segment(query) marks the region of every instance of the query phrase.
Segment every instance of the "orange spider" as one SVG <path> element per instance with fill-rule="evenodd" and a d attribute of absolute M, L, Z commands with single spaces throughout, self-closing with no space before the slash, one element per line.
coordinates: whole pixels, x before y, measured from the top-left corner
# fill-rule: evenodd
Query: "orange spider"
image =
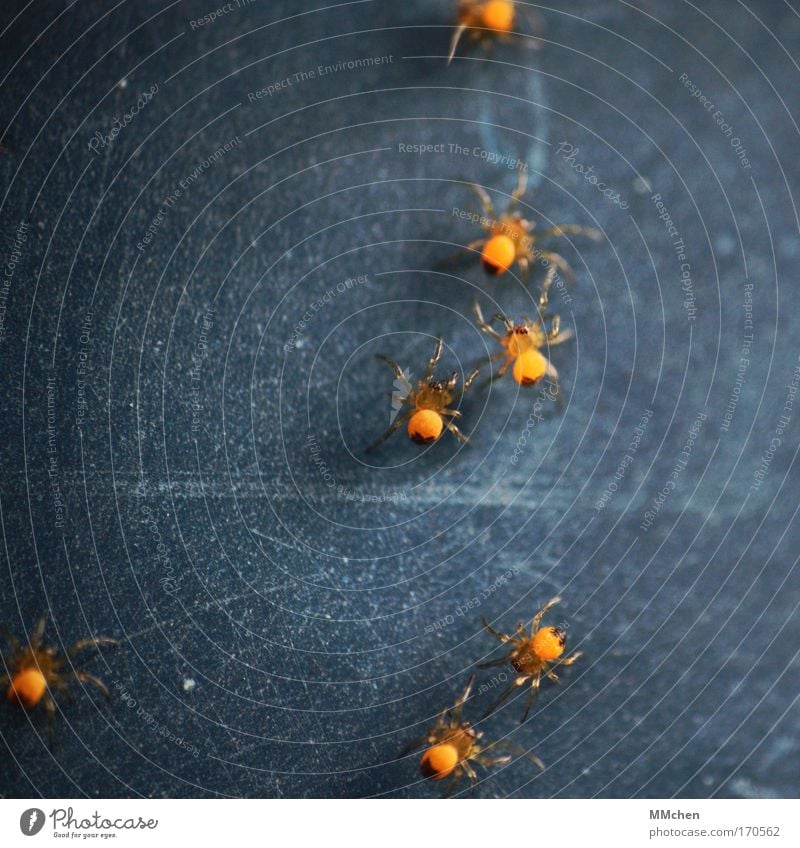
<path fill-rule="evenodd" d="M 597 229 L 576 225 L 556 225 L 536 233 L 534 224 L 522 217 L 521 213 L 512 211 L 525 192 L 527 181 L 527 170 L 520 170 L 518 181 L 505 212 L 498 217 L 488 194 L 481 185 L 468 184 L 478 197 L 485 212 L 485 217 L 480 217 L 480 224 L 488 234 L 488 238 L 477 239 L 466 246 L 465 252 L 481 250 L 482 263 L 488 273 L 497 276 L 509 271 L 516 263 L 523 274 L 528 274 L 536 258 L 546 260 L 546 264 L 555 266 L 570 280 L 574 279 L 574 274 L 568 263 L 560 254 L 538 248 L 535 244 L 544 238 L 572 234 L 583 234 L 598 242 L 603 237 Z"/>
<path fill-rule="evenodd" d="M 42 645 L 46 619 L 43 614 L 35 626 L 27 646 L 23 646 L 14 636 L 4 630 L 0 631 L 12 651 L 11 656 L 3 658 L 8 674 L 0 675 L 0 686 L 8 685 L 7 700 L 29 710 L 43 702 L 48 716 L 48 726 L 51 743 L 53 738 L 53 725 L 56 709 L 56 704 L 50 690 L 56 690 L 69 697 L 68 682 L 72 680 L 91 684 L 98 688 L 106 698 L 110 698 L 109 691 L 99 678 L 85 671 L 76 670 L 71 663 L 72 658 L 87 648 L 103 645 L 118 645 L 117 640 L 100 636 L 92 636 L 79 640 L 61 657 L 56 647 Z"/>
<path fill-rule="evenodd" d="M 461 417 L 461 412 L 449 406 L 460 400 L 468 389 L 478 373 L 477 369 L 467 376 L 460 391 L 455 390 L 459 373 L 454 371 L 446 381 L 433 379 L 433 372 L 443 350 L 443 339 L 440 337 L 423 376 L 414 389 L 406 375 L 397 363 L 382 355 L 377 356 L 392 368 L 396 378 L 396 386 L 400 387 L 403 393 L 398 399 L 400 404 L 406 404 L 411 408 L 402 415 L 398 415 L 388 429 L 368 447 L 367 451 L 373 450 L 407 422 L 408 437 L 419 444 L 427 444 L 436 441 L 446 428 L 462 442 L 468 441 L 453 421 Z"/>
<path fill-rule="evenodd" d="M 474 790 L 478 777 L 473 767 L 473 763 L 487 768 L 508 763 L 516 752 L 525 756 L 540 768 L 544 768 L 541 759 L 506 741 L 482 745 L 483 732 L 476 731 L 469 722 L 460 720 L 463 706 L 468 699 L 475 679 L 474 673 L 453 706 L 442 711 L 433 727 L 429 729 L 426 735 L 411 742 L 400 755 L 403 756 L 425 746 L 420 762 L 420 770 L 424 777 L 435 780 L 450 778 L 443 797 L 449 797 L 462 777 L 467 775 Z M 504 747 L 513 753 L 494 755 L 489 752 Z"/>
<path fill-rule="evenodd" d="M 543 675 L 553 681 L 557 681 L 558 677 L 553 670 L 557 666 L 570 666 L 582 655 L 579 651 L 566 658 L 560 659 L 566 647 L 566 631 L 560 627 L 539 627 L 542 619 L 549 609 L 561 601 L 560 597 L 555 597 L 542 607 L 532 620 L 530 635 L 527 634 L 522 624 L 517 626 L 517 635 L 513 636 L 495 631 L 484 618 L 485 628 L 503 643 L 513 645 L 512 649 L 502 658 L 481 664 L 479 668 L 485 668 L 509 664 L 517 675 L 510 685 L 486 712 L 483 717 L 487 717 L 519 687 L 530 681 L 531 689 L 521 723 L 526 720 L 534 703 Z"/>
<path fill-rule="evenodd" d="M 512 373 L 515 381 L 522 386 L 532 386 L 546 375 L 557 385 L 559 373 L 541 349 L 565 342 L 572 337 L 572 331 L 568 329 L 562 330 L 558 314 L 552 317 L 550 329 L 546 328 L 546 309 L 548 302 L 548 291 L 555 277 L 556 267 L 551 264 L 548 268 L 539 299 L 535 321 L 528 318 L 515 325 L 509 318 L 501 314 L 495 315 L 493 320 L 499 321 L 505 329 L 504 333 L 499 332 L 489 323 L 485 321 L 479 303 L 475 300 L 473 308 L 480 329 L 498 341 L 503 349 L 489 357 L 489 361 L 503 359 L 503 363 L 491 379 L 501 378 L 513 364 Z"/>
<path fill-rule="evenodd" d="M 458 25 L 451 40 L 448 65 L 452 60 L 461 39 L 468 30 L 472 40 L 487 43 L 493 38 L 508 41 L 517 22 L 517 15 L 524 11 L 512 0 L 459 0 L 457 10 Z M 539 17 L 527 12 L 534 30 L 538 30 L 540 26 Z M 538 39 L 525 39 L 526 46 L 537 48 L 542 45 Z"/>

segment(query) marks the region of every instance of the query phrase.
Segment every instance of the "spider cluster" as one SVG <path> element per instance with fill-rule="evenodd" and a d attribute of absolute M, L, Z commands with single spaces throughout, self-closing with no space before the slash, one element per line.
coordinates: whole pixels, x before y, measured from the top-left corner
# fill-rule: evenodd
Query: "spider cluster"
<path fill-rule="evenodd" d="M 548 357 L 550 348 L 571 339 L 572 330 L 562 329 L 560 316 L 548 314 L 549 293 L 559 270 L 570 280 L 575 277 L 567 261 L 559 253 L 539 247 L 540 240 L 567 235 L 585 235 L 598 241 L 601 235 L 597 230 L 579 225 L 562 224 L 539 231 L 515 209 L 526 189 L 526 172 L 522 171 L 506 211 L 498 216 L 485 189 L 476 185 L 470 186 L 480 200 L 486 215 L 481 220 L 486 235 L 470 243 L 458 254 L 479 252 L 484 269 L 493 276 L 499 276 L 518 266 L 523 276 L 527 276 L 538 261 L 546 267 L 534 318 L 524 317 L 515 322 L 503 314 L 496 314 L 487 322 L 477 299 L 472 306 L 479 329 L 494 339 L 499 347 L 497 352 L 478 362 L 476 368 L 465 378 L 461 389 L 457 388 L 459 375 L 456 371 L 443 380 L 433 375 L 443 349 L 443 338 L 439 338 L 424 374 L 414 387 L 398 363 L 383 355 L 378 357 L 391 368 L 404 393 L 397 399 L 406 412 L 397 416 L 388 429 L 366 449 L 372 451 L 406 423 L 408 437 L 416 443 L 427 444 L 436 441 L 447 429 L 463 443 L 468 440 L 455 423 L 463 415 L 454 405 L 460 401 L 484 364 L 500 362 L 490 381 L 503 377 L 510 369 L 514 380 L 522 387 L 531 387 L 547 376 L 557 391 L 559 373 Z"/>
<path fill-rule="evenodd" d="M 468 777 L 473 788 L 479 779 L 474 766 L 490 767 L 508 764 L 515 754 L 526 757 L 541 769 L 545 767 L 539 758 L 505 740 L 486 744 L 483 740 L 484 734 L 462 718 L 462 709 L 470 695 L 475 679 L 474 673 L 452 707 L 443 710 L 425 736 L 411 742 L 400 755 L 404 756 L 424 746 L 419 768 L 423 776 L 435 780 L 450 778 L 443 795 L 448 798 L 463 777 Z M 501 658 L 479 664 L 479 668 L 508 666 L 514 674 L 512 683 L 482 715 L 485 719 L 517 690 L 527 684 L 529 691 L 521 723 L 526 721 L 534 704 L 543 676 L 552 681 L 559 680 L 555 670 L 558 666 L 570 666 L 582 655 L 579 651 L 565 657 L 567 636 L 564 628 L 557 626 L 541 626 L 544 615 L 561 600 L 557 596 L 545 604 L 532 619 L 529 631 L 520 623 L 514 635 L 498 632 L 484 620 L 487 631 L 510 649 Z"/>

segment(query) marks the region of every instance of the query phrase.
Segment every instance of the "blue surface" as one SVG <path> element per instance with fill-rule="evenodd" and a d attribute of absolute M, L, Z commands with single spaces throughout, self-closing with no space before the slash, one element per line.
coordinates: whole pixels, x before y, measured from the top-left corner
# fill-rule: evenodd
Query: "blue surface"
<path fill-rule="evenodd" d="M 701 5 L 582 0 L 540 10 L 545 27 L 541 51 L 514 44 L 467 51 L 445 66 L 453 13 L 450 2 L 254 2 L 198 27 L 209 3 L 87 3 L 5 2 L 2 9 L 2 209 L 0 487 L 0 620 L 20 636 L 47 609 L 49 641 L 64 645 L 91 632 L 119 637 L 123 645 L 86 662 L 113 690 L 110 705 L 77 688 L 74 703 L 60 702 L 56 745 L 48 750 L 44 718 L 0 704 L 0 733 L 8 753 L 0 774 L 1 796 L 431 796 L 412 759 L 394 760 L 495 648 L 480 618 L 509 630 L 557 593 L 565 599 L 553 614 L 585 657 L 542 691 L 534 717 L 521 728 L 519 698 L 479 725 L 490 738 L 508 737 L 545 760 L 542 774 L 523 759 L 481 778 L 479 795 L 531 797 L 796 796 L 798 661 L 798 370 L 797 65 L 800 19 L 793 3 L 709 1 Z M 419 376 L 439 332 L 446 336 L 443 374 L 492 351 L 475 326 L 470 305 L 479 292 L 486 312 L 532 313 L 535 290 L 519 279 L 486 277 L 476 263 L 440 264 L 480 233 L 452 211 L 475 205 L 462 180 L 481 182 L 503 206 L 517 171 L 489 161 L 488 153 L 529 163 L 525 215 L 541 223 L 586 223 L 604 231 L 603 244 L 575 238 L 561 247 L 578 274 L 576 284 L 554 291 L 553 304 L 576 338 L 552 352 L 562 378 L 563 407 L 506 379 L 468 394 L 462 409 L 468 448 L 449 438 L 422 450 L 400 435 L 369 456 L 363 448 L 389 424 L 391 375 L 372 355 L 385 352 Z M 403 154 L 400 144 L 444 144 L 445 153 Z M 484 690 L 465 709 L 476 720 L 496 693 Z"/>

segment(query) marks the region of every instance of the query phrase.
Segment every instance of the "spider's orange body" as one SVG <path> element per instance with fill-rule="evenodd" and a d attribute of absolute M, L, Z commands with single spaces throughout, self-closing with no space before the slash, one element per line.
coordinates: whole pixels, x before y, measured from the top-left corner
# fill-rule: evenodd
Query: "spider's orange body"
<path fill-rule="evenodd" d="M 508 32 L 512 30 L 515 19 L 515 4 L 510 0 L 490 0 L 482 5 L 479 10 L 482 24 L 486 27 L 493 30 L 501 32 Z"/>
<path fill-rule="evenodd" d="M 532 707 L 543 676 L 554 681 L 559 680 L 554 670 L 556 665 L 571 666 L 582 654 L 577 651 L 569 657 L 561 659 L 566 647 L 566 632 L 564 628 L 551 626 L 543 627 L 539 626 L 543 617 L 561 599 L 556 597 L 543 606 L 532 620 L 530 634 L 520 623 L 514 636 L 496 631 L 484 620 L 487 630 L 503 643 L 511 646 L 511 650 L 502 658 L 482 664 L 482 668 L 509 664 L 516 676 L 510 685 L 484 715 L 488 715 L 504 701 L 519 687 L 527 683 L 530 683 L 530 693 L 522 721 L 525 721 Z"/>
<path fill-rule="evenodd" d="M 29 709 L 35 707 L 41 700 L 47 689 L 47 683 L 46 676 L 36 667 L 28 667 L 17 671 L 11 679 L 7 692 L 7 700 Z"/>
<path fill-rule="evenodd" d="M 409 438 L 420 444 L 428 444 L 438 439 L 444 428 L 444 420 L 441 414 L 434 409 L 422 407 L 418 409 L 409 420 L 407 430 Z"/>
<path fill-rule="evenodd" d="M 6 698 L 9 702 L 30 710 L 41 704 L 46 708 L 52 742 L 52 729 L 56 708 L 53 691 L 68 695 L 68 684 L 71 680 L 91 684 L 100 690 L 106 698 L 110 697 L 109 691 L 99 678 L 88 672 L 74 669 L 73 659 L 78 653 L 90 647 L 119 644 L 114 639 L 93 636 L 80 640 L 73 644 L 65 654 L 60 654 L 57 647 L 42 644 L 46 618 L 42 616 L 37 623 L 26 645 L 4 631 L 2 633 L 12 650 L 12 654 L 3 659 L 9 674 L 0 675 L 0 687 L 7 684 Z"/>

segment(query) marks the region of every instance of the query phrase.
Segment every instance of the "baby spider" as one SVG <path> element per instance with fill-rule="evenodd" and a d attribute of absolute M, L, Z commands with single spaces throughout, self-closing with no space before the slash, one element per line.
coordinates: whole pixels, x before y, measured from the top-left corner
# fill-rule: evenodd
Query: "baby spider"
<path fill-rule="evenodd" d="M 398 383 L 404 393 L 399 399 L 399 403 L 408 405 L 410 409 L 396 418 L 384 434 L 368 447 L 366 451 L 371 451 L 387 439 L 407 421 L 408 437 L 419 444 L 427 444 L 436 441 L 446 428 L 464 443 L 467 439 L 453 422 L 462 416 L 458 410 L 450 408 L 451 404 L 458 402 L 470 386 L 478 372 L 477 368 L 467 376 L 461 389 L 457 391 L 458 372 L 454 372 L 445 380 L 437 380 L 433 378 L 434 369 L 442 353 L 443 339 L 439 338 L 426 370 L 414 389 L 402 369 L 392 360 L 382 355 L 377 356 L 392 368 Z"/>
<path fill-rule="evenodd" d="M 489 357 L 490 362 L 503 358 L 503 362 L 491 379 L 501 378 L 513 363 L 512 373 L 516 382 L 523 386 L 531 386 L 547 375 L 557 387 L 558 372 L 541 349 L 559 344 L 571 338 L 573 332 L 569 329 L 561 330 L 559 315 L 553 315 L 549 329 L 545 327 L 548 292 L 556 272 L 555 266 L 551 264 L 548 268 L 538 304 L 535 321 L 528 318 L 515 325 L 507 316 L 496 314 L 493 320 L 499 321 L 503 325 L 505 332 L 501 333 L 485 321 L 479 303 L 475 300 L 473 309 L 480 329 L 498 341 L 503 349 Z"/>
<path fill-rule="evenodd" d="M 542 607 L 532 620 L 530 636 L 527 634 L 522 624 L 518 624 L 516 637 L 495 631 L 484 618 L 485 628 L 503 643 L 513 645 L 512 649 L 502 658 L 481 664 L 479 668 L 485 668 L 509 664 L 517 675 L 510 685 L 486 712 L 483 717 L 487 717 L 517 689 L 529 681 L 531 689 L 521 723 L 526 720 L 535 700 L 543 674 L 553 681 L 559 680 L 553 669 L 558 665 L 565 666 L 571 665 L 582 655 L 579 651 L 564 659 L 560 659 L 566 647 L 566 631 L 560 627 L 539 627 L 543 616 L 560 601 L 560 597 L 555 597 Z"/>
<path fill-rule="evenodd" d="M 537 258 L 545 259 L 548 264 L 556 266 L 569 279 L 575 279 L 570 266 L 560 254 L 538 248 L 536 242 L 551 236 L 564 236 L 568 234 L 583 234 L 598 242 L 603 237 L 597 229 L 576 225 L 556 225 L 536 233 L 534 224 L 522 217 L 521 213 L 512 211 L 523 195 L 527 184 L 527 172 L 521 169 L 518 182 L 505 211 L 497 218 L 491 199 L 483 187 L 473 184 L 468 184 L 478 197 L 485 213 L 479 222 L 488 234 L 488 238 L 475 240 L 464 249 L 468 252 L 481 249 L 481 260 L 487 272 L 497 276 L 511 269 L 516 262 L 523 274 L 527 274 Z"/>
<path fill-rule="evenodd" d="M 98 688 L 106 698 L 110 698 L 109 691 L 99 678 L 85 671 L 76 670 L 72 665 L 72 658 L 85 649 L 102 645 L 117 645 L 118 641 L 107 637 L 92 636 L 79 640 L 63 655 L 59 655 L 58 647 L 42 645 L 46 618 L 43 614 L 36 624 L 27 645 L 23 646 L 14 636 L 3 629 L 2 634 L 12 651 L 11 657 L 4 657 L 4 664 L 9 673 L 0 676 L 0 686 L 8 685 L 7 700 L 27 709 L 32 709 L 43 701 L 48 717 L 48 727 L 51 744 L 53 740 L 53 723 L 56 711 L 56 703 L 51 694 L 54 689 L 70 698 L 67 683 L 72 680 L 91 684 Z"/>
<path fill-rule="evenodd" d="M 517 22 L 517 15 L 522 11 L 513 0 L 459 0 L 457 10 L 458 24 L 451 40 L 448 65 L 452 60 L 461 39 L 468 30 L 472 40 L 486 43 L 493 38 L 508 40 Z M 528 11 L 534 30 L 539 30 L 539 18 Z M 542 45 L 538 39 L 526 39 L 525 45 L 536 48 Z"/>
<path fill-rule="evenodd" d="M 425 736 L 411 742 L 400 755 L 403 756 L 425 746 L 420 762 L 420 770 L 424 777 L 435 780 L 450 778 L 443 797 L 451 795 L 461 777 L 465 775 L 469 778 L 473 789 L 479 779 L 472 765 L 477 764 L 487 768 L 508 763 L 515 753 L 525 756 L 540 768 L 545 768 L 539 758 L 508 742 L 500 742 L 482 745 L 483 732 L 476 731 L 469 722 L 460 720 L 464 703 L 468 700 L 475 678 L 474 673 L 452 707 L 445 709 L 439 716 L 434 726 L 430 728 Z M 491 752 L 504 747 L 512 753 L 496 755 Z"/>

